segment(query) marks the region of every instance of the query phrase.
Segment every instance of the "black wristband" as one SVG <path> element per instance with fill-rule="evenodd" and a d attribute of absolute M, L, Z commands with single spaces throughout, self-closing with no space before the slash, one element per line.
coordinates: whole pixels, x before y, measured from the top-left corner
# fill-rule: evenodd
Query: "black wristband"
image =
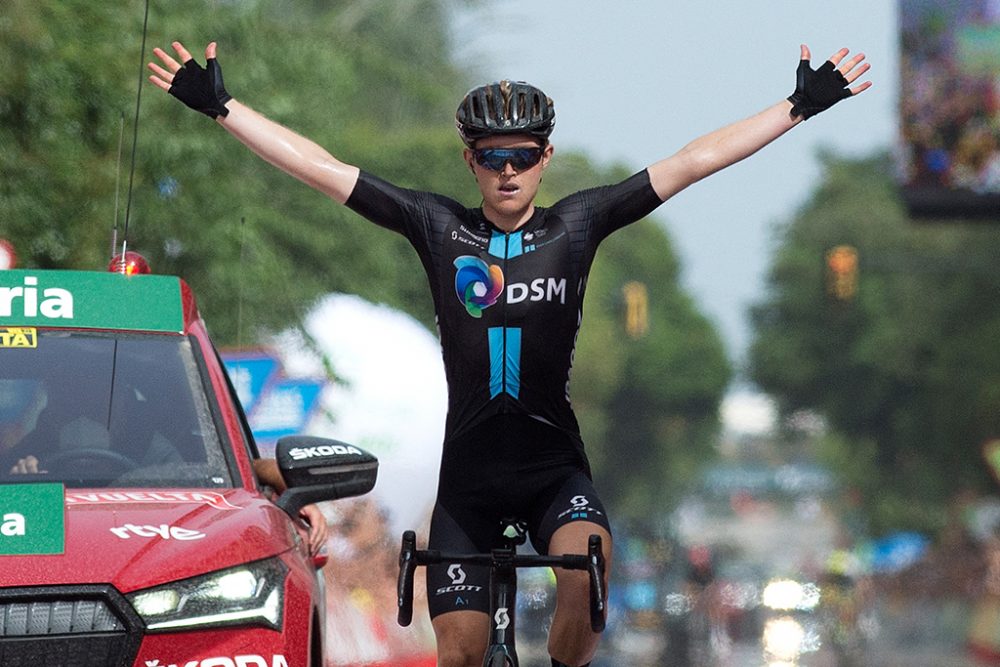
<path fill-rule="evenodd" d="M 207 60 L 207 69 L 198 64 L 193 58 L 184 63 L 183 67 L 175 73 L 173 82 L 168 92 L 189 107 L 214 118 L 227 116 L 229 111 L 225 104 L 233 98 L 225 89 L 221 69 L 215 57 Z"/>
<path fill-rule="evenodd" d="M 851 92 L 848 87 L 849 83 L 840 71 L 829 60 L 816 70 L 812 69 L 808 60 L 802 59 L 799 64 L 796 74 L 796 88 L 794 93 L 787 98 L 793 105 L 791 112 L 792 116 L 802 116 L 804 121 L 829 108 L 841 100 L 851 96 Z"/>

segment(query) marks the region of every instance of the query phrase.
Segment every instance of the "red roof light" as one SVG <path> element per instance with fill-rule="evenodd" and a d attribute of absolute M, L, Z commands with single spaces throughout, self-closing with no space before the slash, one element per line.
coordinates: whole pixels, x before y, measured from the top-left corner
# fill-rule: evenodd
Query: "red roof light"
<path fill-rule="evenodd" d="M 17 263 L 17 258 L 12 244 L 4 239 L 0 238 L 0 270 L 13 269 Z"/>
<path fill-rule="evenodd" d="M 123 254 L 117 254 L 111 260 L 108 266 L 108 272 L 120 273 L 128 276 L 140 274 L 146 275 L 152 273 L 147 261 L 141 254 L 133 251 L 127 251 Z"/>

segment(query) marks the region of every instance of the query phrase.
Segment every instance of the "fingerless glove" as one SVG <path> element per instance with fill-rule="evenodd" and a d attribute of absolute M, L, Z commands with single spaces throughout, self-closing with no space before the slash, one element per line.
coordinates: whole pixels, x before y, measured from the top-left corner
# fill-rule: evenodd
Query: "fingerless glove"
<path fill-rule="evenodd" d="M 198 64 L 193 58 L 184 63 L 183 67 L 175 73 L 172 84 L 168 92 L 189 107 L 207 115 L 214 119 L 220 115 L 224 117 L 230 113 L 224 104 L 233 98 L 225 89 L 221 69 L 215 57 L 207 60 L 207 69 Z"/>
<path fill-rule="evenodd" d="M 802 59 L 797 69 L 796 76 L 797 82 L 795 92 L 787 98 L 793 105 L 791 112 L 793 116 L 802 116 L 804 121 L 829 108 L 841 100 L 851 96 L 848 81 L 829 59 L 816 70 L 812 69 L 808 60 Z"/>

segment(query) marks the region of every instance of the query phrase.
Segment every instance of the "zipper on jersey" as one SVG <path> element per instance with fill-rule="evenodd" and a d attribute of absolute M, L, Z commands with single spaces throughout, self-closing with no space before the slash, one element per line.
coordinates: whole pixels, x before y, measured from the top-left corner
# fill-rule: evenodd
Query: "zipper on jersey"
<path fill-rule="evenodd" d="M 521 329 L 508 327 L 509 313 L 505 297 L 502 307 L 501 326 L 491 327 L 488 332 L 491 357 L 491 399 L 503 394 L 514 399 L 519 398 L 520 382 Z M 499 231 L 494 233 L 489 254 L 499 259 L 502 272 L 506 281 L 508 277 L 509 262 L 512 250 L 515 257 L 522 253 L 517 241 L 519 237 L 515 237 L 512 244 L 512 235 L 520 232 L 503 232 L 502 241 Z M 501 412 L 507 412 L 509 398 L 505 397 Z"/>
<path fill-rule="evenodd" d="M 508 375 L 508 340 L 509 330 L 507 325 L 508 321 L 508 307 L 506 294 L 502 294 L 503 304 L 503 333 L 502 352 L 503 366 L 501 387 L 504 398 L 503 407 L 503 412 L 507 412 L 509 404 L 509 394 L 507 385 Z M 505 231 L 505 245 L 503 265 L 503 272 L 506 282 L 508 274 L 508 269 L 510 238 L 510 233 Z"/>

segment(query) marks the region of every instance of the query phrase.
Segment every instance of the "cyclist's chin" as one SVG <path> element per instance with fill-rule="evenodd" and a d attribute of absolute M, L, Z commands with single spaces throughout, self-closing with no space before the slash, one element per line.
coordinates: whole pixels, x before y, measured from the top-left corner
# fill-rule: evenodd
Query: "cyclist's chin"
<path fill-rule="evenodd" d="M 522 188 L 514 192 L 496 193 L 490 193 L 490 197 L 484 197 L 484 205 L 506 219 L 519 218 L 523 215 L 527 215 L 531 208 L 534 197 L 534 193 Z"/>

